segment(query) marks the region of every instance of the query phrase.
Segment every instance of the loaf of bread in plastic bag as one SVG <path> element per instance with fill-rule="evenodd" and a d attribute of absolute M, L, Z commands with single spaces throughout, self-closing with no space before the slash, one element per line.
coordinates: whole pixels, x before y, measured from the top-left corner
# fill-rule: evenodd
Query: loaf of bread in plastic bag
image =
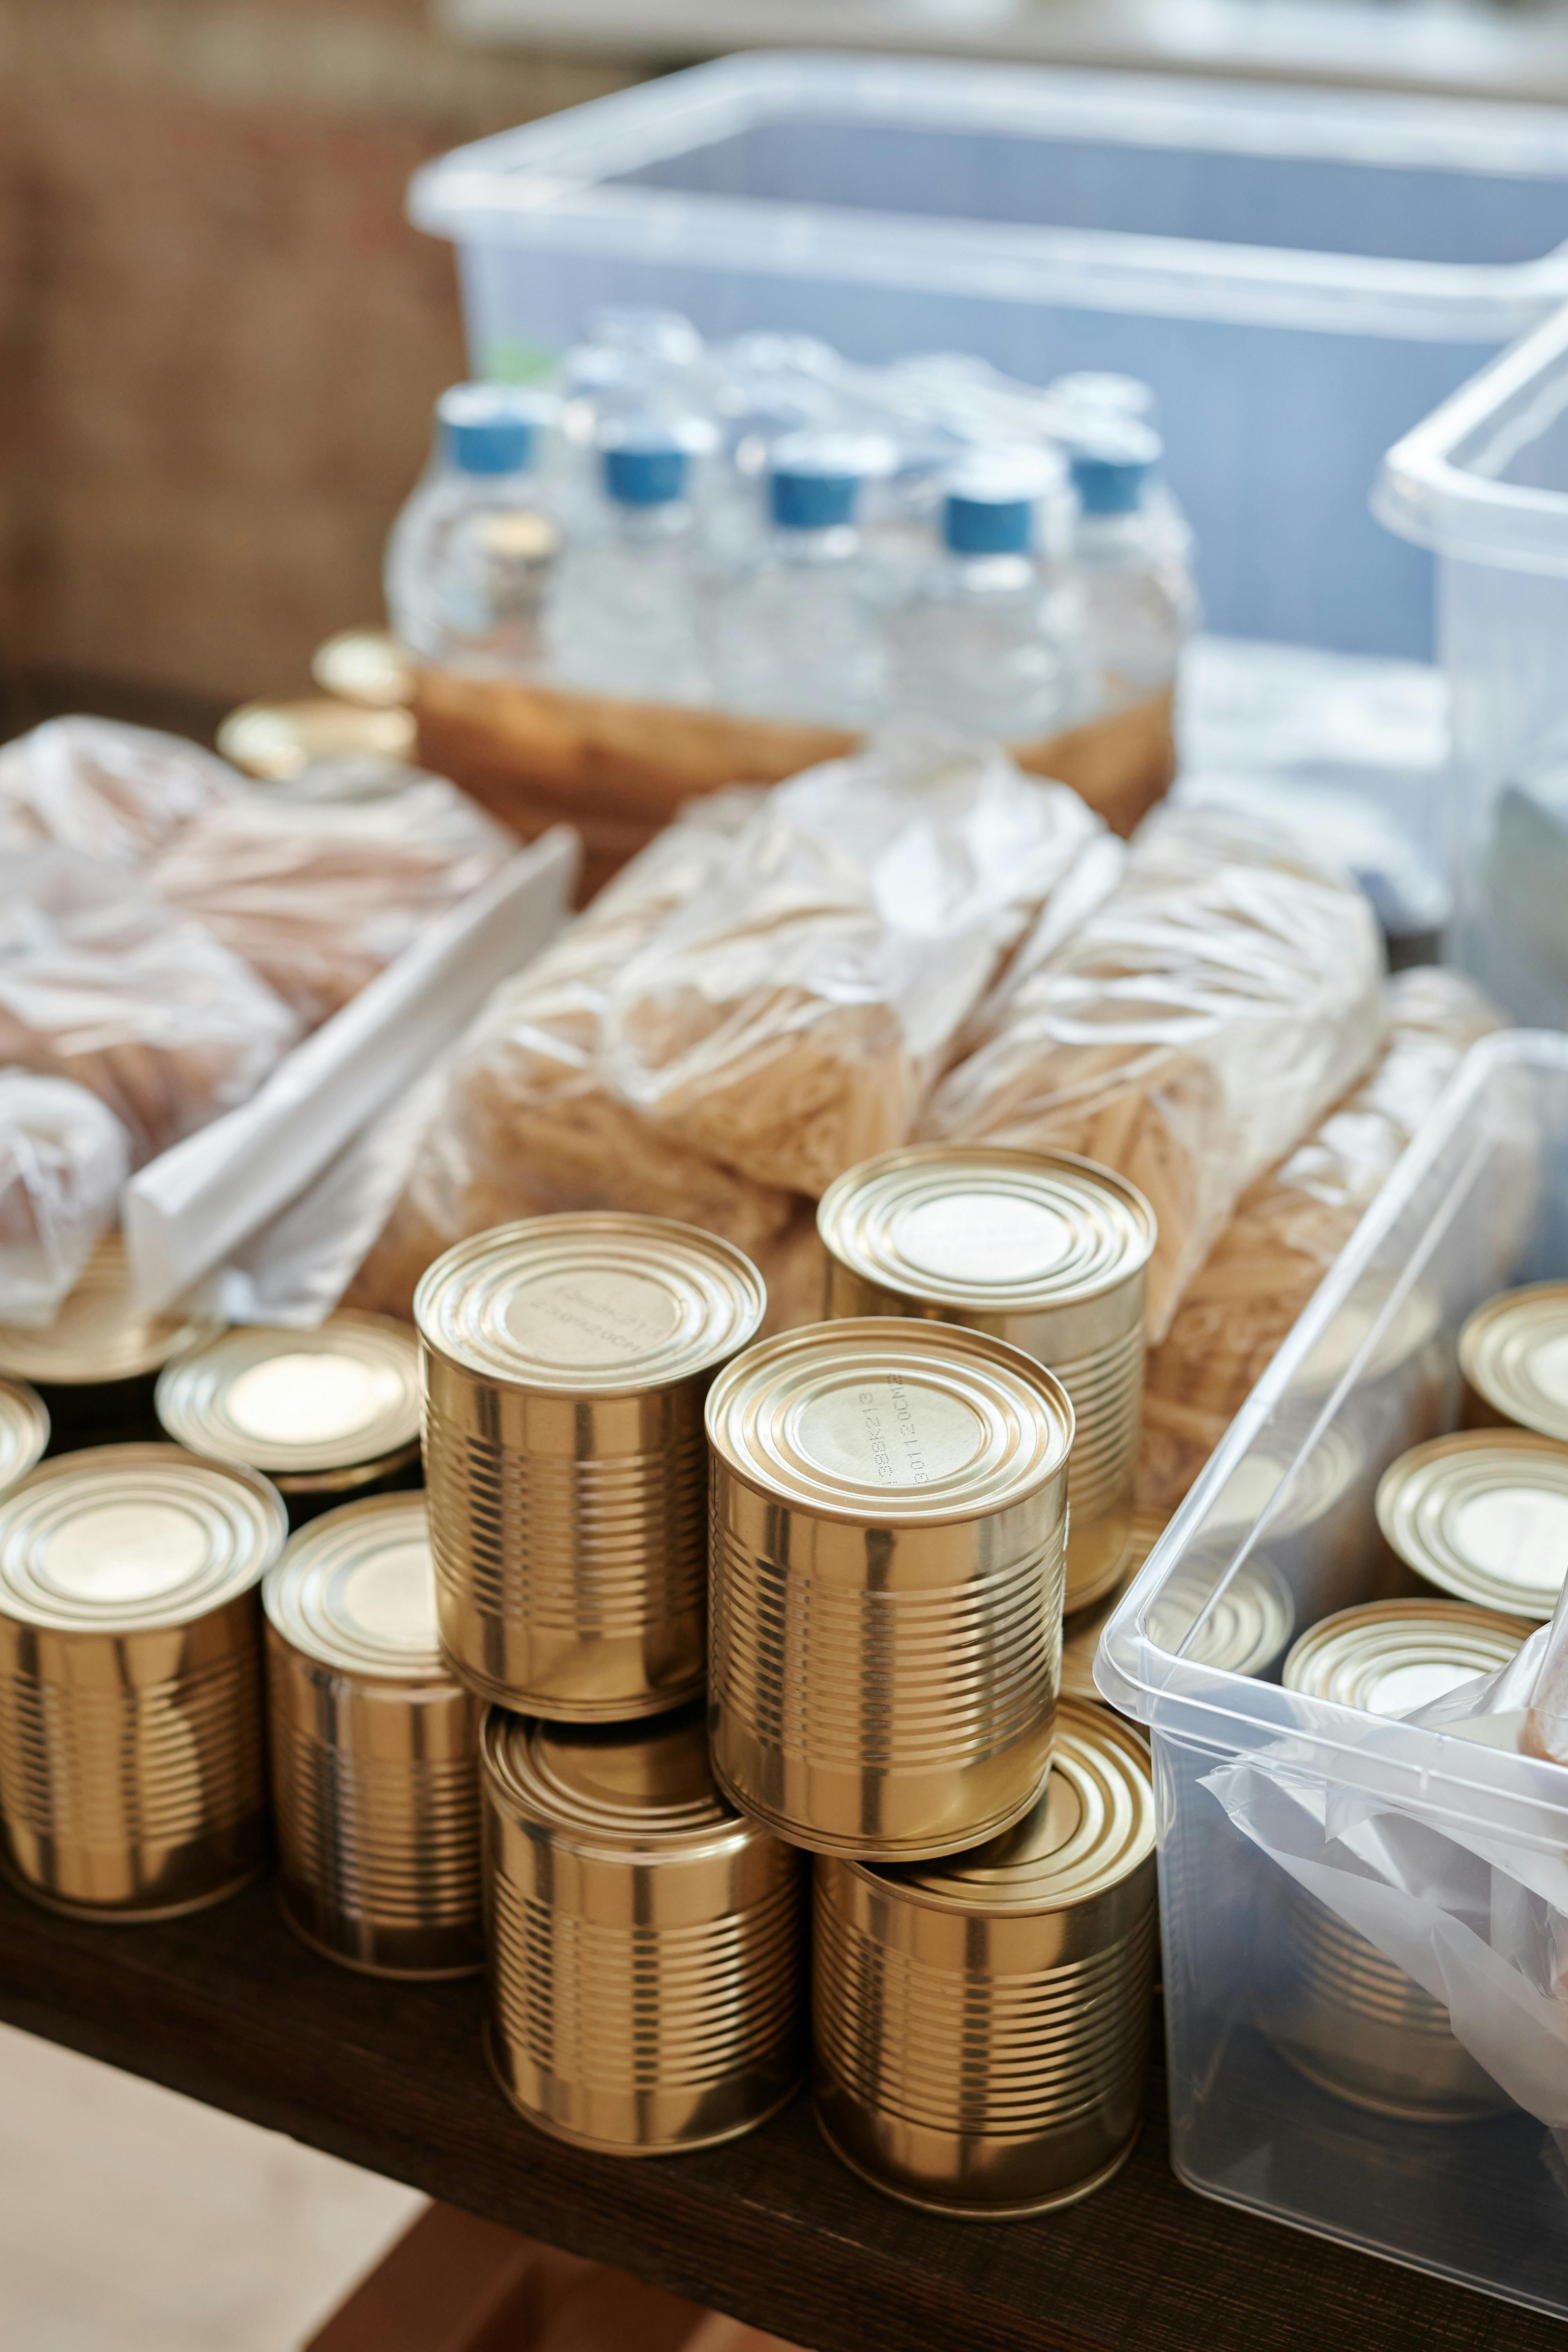
<path fill-rule="evenodd" d="M 1149 1337 L 1157 1341 L 1244 1189 L 1307 1129 L 1364 1068 L 1379 1038 L 1383 949 L 1371 905 L 1350 879 L 1316 864 L 1291 835 L 1224 814 L 1175 808 L 1157 810 L 1134 835 L 1121 883 L 1063 942 L 1026 946 L 988 1010 L 978 1042 L 942 1078 L 921 1126 L 925 1137 L 1073 1151 L 1109 1166 L 1139 1186 L 1152 1204 L 1160 1231 L 1146 1292 Z"/>
<path fill-rule="evenodd" d="M 199 816 L 227 803 L 245 789 L 237 772 L 221 759 L 184 738 L 90 716 L 72 715 L 51 719 L 0 748 L 0 850 L 59 846 L 132 872 L 142 872 Z"/>
<path fill-rule="evenodd" d="M 1248 1187 L 1226 1228 L 1191 1282 L 1163 1340 L 1148 1357 L 1137 1491 L 1140 1507 L 1169 1513 L 1180 1502 L 1473 1043 L 1504 1024 L 1503 1017 L 1471 982 L 1455 971 L 1420 967 L 1396 975 L 1385 985 L 1383 1045 L 1369 1073 L 1289 1154 Z"/>
<path fill-rule="evenodd" d="M 47 849 L 0 857 L 0 1063 L 78 1081 L 110 1107 L 129 1132 L 136 1165 L 249 1097 L 300 1035 L 297 1018 L 258 975 L 199 924 L 149 895 L 132 877 L 65 850 Z"/>
<path fill-rule="evenodd" d="M 436 1255 L 468 1234 L 513 1219 L 566 1209 L 613 1209 L 667 1216 L 721 1234 L 761 1260 L 791 1226 L 797 1203 L 787 1191 L 763 1186 L 652 1126 L 606 1085 L 600 1054 L 605 1003 L 620 971 L 668 917 L 705 883 L 760 803 L 761 793 L 738 789 L 697 801 L 614 879 L 578 919 L 536 960 L 497 989 L 458 1047 L 446 1091 L 401 1198 L 346 1295 L 349 1303 L 406 1315 L 417 1277 Z"/>
<path fill-rule="evenodd" d="M 767 1185 L 816 1196 L 847 1167 L 904 1140 L 963 1024 L 1046 908 L 1110 887 L 1122 855 L 1101 822 L 1069 788 L 1022 773 L 999 750 L 973 750 L 944 728 L 905 720 L 883 730 L 863 751 L 808 771 L 773 790 L 707 880 L 626 965 L 611 990 L 604 1021 L 605 1067 L 613 1088 L 668 1138 Z"/>

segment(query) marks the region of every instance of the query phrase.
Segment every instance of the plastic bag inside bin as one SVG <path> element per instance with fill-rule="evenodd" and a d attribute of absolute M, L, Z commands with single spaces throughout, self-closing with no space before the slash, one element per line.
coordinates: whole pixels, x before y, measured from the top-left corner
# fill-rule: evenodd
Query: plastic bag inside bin
<path fill-rule="evenodd" d="M 49 720 L 0 749 L 0 847 L 20 849 L 59 846 L 121 868 L 141 871 L 193 821 L 244 791 L 239 776 L 220 759 L 184 738 L 94 717 L 75 715 Z"/>
<path fill-rule="evenodd" d="M 1239 1830 L 1303 1890 L 1384 1956 L 1445 2011 L 1455 2039 L 1505 2095 L 1547 2126 L 1568 2158 L 1568 1771 L 1557 1761 L 1532 1766 L 1540 1783 L 1522 1801 L 1494 1807 L 1495 1822 L 1471 1822 L 1442 1788 L 1438 1775 L 1464 1778 L 1452 1748 L 1412 1801 L 1370 1792 L 1366 1777 L 1331 1780 L 1303 1765 L 1301 1743 L 1289 1740 L 1222 1766 L 1202 1782 Z M 1568 1757 L 1568 1585 L 1551 1624 L 1537 1628 L 1504 1666 L 1460 1685 L 1402 1718 L 1402 1725 L 1529 1757 Z"/>
<path fill-rule="evenodd" d="M 125 1128 L 102 1101 L 71 1080 L 0 1068 L 0 1324 L 46 1327 L 73 1287 L 95 1244 L 115 1217 L 121 1188 L 130 1170 L 130 1148 Z"/>

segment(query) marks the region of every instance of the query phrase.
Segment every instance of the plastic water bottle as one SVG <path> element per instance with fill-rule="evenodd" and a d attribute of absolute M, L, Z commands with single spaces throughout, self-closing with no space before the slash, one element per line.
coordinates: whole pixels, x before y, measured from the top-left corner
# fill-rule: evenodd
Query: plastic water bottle
<path fill-rule="evenodd" d="M 1069 468 L 1079 510 L 1074 534 L 1073 564 L 1082 617 L 1085 660 L 1091 675 L 1097 707 L 1110 709 L 1162 691 L 1173 682 L 1181 648 L 1196 623 L 1198 600 L 1184 547 L 1173 544 L 1169 520 L 1151 499 L 1162 447 L 1158 435 L 1138 420 L 1105 420 L 1073 448 Z"/>
<path fill-rule="evenodd" d="M 1021 452 L 1017 458 L 965 468 L 948 487 L 941 514 L 942 553 L 891 617 L 893 698 L 898 706 L 945 718 L 973 736 L 1027 745 L 1071 721 L 1078 695 L 1079 655 L 1072 603 L 1048 549 L 1038 546 L 1038 507 L 1058 479 L 1045 456 Z"/>
<path fill-rule="evenodd" d="M 889 463 L 892 452 L 879 442 L 858 436 L 802 434 L 783 437 L 773 448 L 766 483 L 771 531 L 754 562 L 715 585 L 712 600 L 712 637 L 718 696 L 726 709 L 765 717 L 810 720 L 859 730 L 875 723 L 885 698 L 883 635 L 856 524 L 857 503 L 866 477 Z"/>
<path fill-rule="evenodd" d="M 396 519 L 387 546 L 384 583 L 392 630 L 414 653 L 428 660 L 489 674 L 531 673 L 542 660 L 541 617 L 546 588 L 561 545 L 562 532 L 540 478 L 538 460 L 542 432 L 557 413 L 558 403 L 536 391 L 466 383 L 444 391 L 437 403 L 434 461 Z"/>
<path fill-rule="evenodd" d="M 546 621 L 552 672 L 563 684 L 601 695 L 700 705 L 711 698 L 700 633 L 700 573 L 691 493 L 692 459 L 712 438 L 704 420 L 653 416 L 606 425 L 599 453 L 603 498 L 593 523 L 569 543 L 556 573 Z"/>

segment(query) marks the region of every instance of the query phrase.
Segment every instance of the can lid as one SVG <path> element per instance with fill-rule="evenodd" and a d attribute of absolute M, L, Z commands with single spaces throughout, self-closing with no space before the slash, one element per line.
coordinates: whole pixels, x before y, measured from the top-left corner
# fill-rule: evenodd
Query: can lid
<path fill-rule="evenodd" d="M 327 1472 L 377 1461 L 413 1445 L 419 1433 L 420 1391 L 417 1339 L 412 1328 L 389 1318 L 344 1310 L 312 1330 L 241 1326 L 217 1334 L 166 1368 L 158 1381 L 154 1402 L 160 1422 L 171 1439 L 202 1454 L 276 1473 Z"/>
<path fill-rule="evenodd" d="M 762 1320 L 767 1300 L 761 1276 L 741 1251 L 717 1237 L 675 1222 L 635 1214 L 571 1213 L 501 1225 L 458 1244 L 428 1267 L 416 1291 L 414 1318 L 430 1348 L 482 1378 L 526 1390 L 584 1395 L 614 1395 L 665 1386 L 713 1367 L 746 1344 Z"/>
<path fill-rule="evenodd" d="M 1145 1267 L 1156 1242 L 1155 1216 L 1141 1192 L 1115 1173 L 1072 1155 L 1033 1153 L 999 1147 L 931 1144 L 893 1150 L 848 1171 L 830 1185 L 818 1209 L 818 1230 L 830 1255 L 858 1276 L 915 1300 L 994 1312 L 1037 1309 L 1087 1301 L 1128 1281 Z"/>
<path fill-rule="evenodd" d="M 1265 1519 L 1264 1535 L 1268 1540 L 1295 1534 L 1317 1522 L 1343 1499 L 1365 1467 L 1364 1444 L 1342 1419 L 1328 1423 L 1303 1455 L 1289 1452 L 1287 1433 L 1279 1433 L 1274 1444 L 1249 1449 L 1225 1484 L 1200 1527 L 1203 1534 L 1248 1530 Z"/>
<path fill-rule="evenodd" d="M 1280 1676 L 1285 1687 L 1389 1718 L 1402 1717 L 1509 1662 L 1528 1634 L 1523 1621 L 1460 1601 L 1399 1600 L 1351 1608 L 1325 1618 L 1300 1637 L 1289 1652 Z"/>
<path fill-rule="evenodd" d="M 390 632 L 366 627 L 338 631 L 320 646 L 311 659 L 311 678 L 329 697 L 374 708 L 400 708 L 411 703 L 415 691 L 415 677 L 409 657 Z"/>
<path fill-rule="evenodd" d="M 294 1650 L 331 1669 L 390 1680 L 453 1682 L 440 1654 L 436 1589 L 426 1498 L 417 1493 L 373 1496 L 324 1513 L 292 1538 L 263 1582 L 263 1604 L 269 1622 Z"/>
<path fill-rule="evenodd" d="M 24 1383 L 0 1380 L 0 1496 L 8 1490 L 40 1460 L 48 1442 L 50 1424 L 47 1410 L 35 1391 Z"/>
<path fill-rule="evenodd" d="M 1272 1564 L 1256 1556 L 1245 1561 L 1215 1591 L 1215 1581 L 1193 1571 L 1178 1572 L 1163 1585 L 1149 1609 L 1147 1625 L 1153 1641 L 1163 1649 L 1194 1663 L 1246 1675 L 1259 1675 L 1280 1656 L 1295 1630 L 1295 1605 L 1290 1591 Z"/>
<path fill-rule="evenodd" d="M 237 707 L 220 723 L 216 740 L 220 754 L 248 775 L 268 782 L 289 781 L 317 761 L 358 757 L 411 762 L 416 750 L 416 728 L 412 711 L 400 706 L 374 707 L 325 695 L 274 703 L 252 702 Z"/>
<path fill-rule="evenodd" d="M 146 1377 L 218 1328 L 215 1323 L 180 1316 L 147 1316 L 136 1304 L 121 1236 L 112 1233 L 102 1237 L 52 1325 L 44 1328 L 0 1326 L 0 1373 L 49 1386 L 89 1386 Z"/>
<path fill-rule="evenodd" d="M 1297 1383 L 1317 1394 L 1335 1387 L 1383 1314 L 1376 1297 L 1358 1295 L 1337 1313 L 1296 1373 Z M 1363 1381 L 1383 1377 L 1406 1363 L 1434 1340 L 1441 1323 L 1441 1306 L 1433 1292 L 1417 1286 L 1409 1291 L 1386 1321 L 1373 1345 L 1358 1377 Z"/>
<path fill-rule="evenodd" d="M 1499 1295 L 1477 1309 L 1463 1325 L 1458 1340 L 1459 1365 L 1470 1387 L 1501 1416 L 1542 1436 L 1568 1442 L 1568 1283 L 1541 1283 Z"/>
<path fill-rule="evenodd" d="M 1412 1449 L 1394 1463 L 1379 1482 L 1374 1503 L 1379 1528 L 1394 1552 L 1419 1576 L 1460 1599 L 1537 1622 L 1550 1618 L 1568 1570 L 1568 1450 L 1525 1432 L 1487 1430 L 1444 1436 Z"/>
<path fill-rule="evenodd" d="M 120 1633 L 185 1624 L 253 1587 L 279 1555 L 289 1529 L 282 1500 L 265 1480 L 242 1468 L 201 1459 L 174 1445 L 128 1444 L 57 1456 L 33 1471 L 0 1505 L 0 1615 L 54 1630 Z"/>
<path fill-rule="evenodd" d="M 485 1766 L 500 1793 L 521 1815 L 574 1844 L 616 1854 L 710 1843 L 716 1832 L 762 1834 L 726 1801 L 711 1778 L 704 1711 L 700 1704 L 650 1721 L 595 1727 L 534 1721 L 493 1706 L 486 1717 L 481 1743 Z"/>
<path fill-rule="evenodd" d="M 957 1908 L 985 1913 L 1048 1912 L 1067 1908 L 1105 1893 L 1127 1878 L 1153 1853 L 1155 1841 L 1155 1806 L 1148 1752 L 1135 1730 L 1102 1707 L 1070 1697 L 1058 1702 L 1050 1772 L 1042 1796 L 1020 1822 L 978 1848 L 935 1862 L 878 1868 L 874 1874 Z"/>
<path fill-rule="evenodd" d="M 958 1326 L 894 1318 L 848 1319 L 790 1331 L 753 1347 L 720 1375 L 710 1392 L 706 1415 L 710 1444 L 736 1475 L 768 1495 L 849 1524 L 908 1526 L 960 1521 L 991 1514 L 1027 1498 L 1064 1466 L 1072 1443 L 1074 1418 L 1066 1392 L 1049 1372 L 1009 1344 Z"/>

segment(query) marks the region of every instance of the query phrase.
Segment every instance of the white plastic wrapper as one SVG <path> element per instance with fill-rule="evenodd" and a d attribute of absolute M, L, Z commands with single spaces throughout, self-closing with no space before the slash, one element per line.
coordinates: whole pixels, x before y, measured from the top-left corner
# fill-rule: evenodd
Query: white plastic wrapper
<path fill-rule="evenodd" d="M 112 1222 L 130 1164 L 129 1139 L 120 1119 L 95 1096 L 68 1079 L 38 1076 L 19 1068 L 0 1068 L 0 1324 L 47 1327 L 75 1284 L 98 1238 Z"/>
<path fill-rule="evenodd" d="M 946 1074 L 921 1124 L 924 1137 L 1074 1151 L 1118 1171 L 1148 1195 L 1160 1227 L 1147 1292 L 1149 1336 L 1156 1343 L 1244 1189 L 1307 1130 L 1367 1066 L 1380 1036 L 1384 953 L 1371 905 L 1349 879 L 1313 862 L 1289 835 L 1213 811 L 1158 810 L 1137 830 L 1121 884 L 1066 938 L 1028 943 L 994 996 L 974 1048 Z"/>
<path fill-rule="evenodd" d="M 521 845 L 511 833 L 446 779 L 408 770 L 365 770 L 363 765 L 339 777 L 307 772 L 296 785 L 242 790 L 195 814 L 147 868 L 148 887 L 195 918 L 263 977 L 311 1029 L 338 1010 L 398 956 L 426 928 L 500 870 Z"/>
<path fill-rule="evenodd" d="M 1099 890 L 1110 887 L 1121 860 L 1101 821 L 1067 787 L 1022 774 L 999 750 L 971 749 L 948 730 L 905 721 L 883 730 L 862 753 L 808 771 L 774 790 L 700 889 L 616 978 L 605 1010 L 603 1063 L 613 1089 L 665 1133 L 763 1183 L 817 1196 L 845 1169 L 903 1140 L 963 1024 L 1046 908 L 1098 850 Z"/>
<path fill-rule="evenodd" d="M 1447 2008 L 1457 2040 L 1514 2102 L 1547 2125 L 1568 2157 L 1568 1848 L 1530 1823 L 1527 1806 L 1503 1807 L 1519 1820 L 1520 1834 L 1469 1823 L 1435 1790 L 1430 1811 L 1328 1781 L 1301 1767 L 1296 1743 L 1286 1742 L 1221 1767 L 1202 1781 L 1237 1828 L 1303 1887 Z M 1568 1639 L 1567 1591 L 1552 1624 L 1536 1629 L 1507 1665 L 1459 1686 L 1404 1718 L 1404 1723 L 1514 1752 L 1558 1754 L 1568 1747 L 1563 1661 Z"/>
<path fill-rule="evenodd" d="M 0 849 L 60 846 L 132 871 L 141 871 L 193 821 L 245 793 L 241 779 L 224 761 L 183 738 L 89 716 L 68 716 L 47 722 L 0 749 Z"/>
<path fill-rule="evenodd" d="M 137 1164 L 248 1097 L 298 1038 L 299 1021 L 258 975 L 195 921 L 180 917 L 126 877 L 66 850 L 49 849 L 0 858 L 0 1062 L 76 1080 L 108 1105 L 128 1129 Z"/>

